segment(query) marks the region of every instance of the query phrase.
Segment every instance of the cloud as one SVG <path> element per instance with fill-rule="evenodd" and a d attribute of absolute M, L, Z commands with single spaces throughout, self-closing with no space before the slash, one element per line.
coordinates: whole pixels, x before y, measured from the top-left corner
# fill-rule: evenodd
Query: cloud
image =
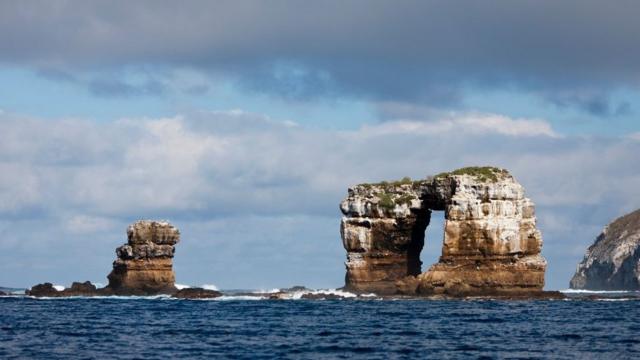
<path fill-rule="evenodd" d="M 151 75 L 143 71 L 138 73 L 136 79 L 127 79 L 132 76 L 127 72 L 104 72 L 97 75 L 92 74 L 83 76 L 74 74 L 70 72 L 54 68 L 39 68 L 37 74 L 41 77 L 50 80 L 78 85 L 86 88 L 91 94 L 101 97 L 118 97 L 141 96 L 159 96 L 165 94 L 168 90 L 171 77 L 171 73 L 164 73 L 160 76 Z M 202 93 L 206 92 L 201 87 L 195 86 L 182 90 L 187 93 Z M 157 78 L 162 77 L 162 81 Z"/>
<path fill-rule="evenodd" d="M 377 136 L 388 134 L 422 134 L 432 136 L 438 134 L 449 133 L 453 132 L 474 134 L 478 135 L 485 134 L 496 134 L 519 137 L 538 136 L 558 137 L 561 136 L 553 130 L 548 122 L 538 119 L 512 119 L 506 116 L 494 114 L 472 114 L 457 114 L 431 121 L 409 120 L 396 120 L 373 126 L 366 126 L 363 130 L 363 134 Z"/>
<path fill-rule="evenodd" d="M 637 89 L 640 57 L 634 34 L 640 32 L 640 24 L 635 20 L 640 4 L 633 1 L 621 1 L 614 6 L 598 1 L 522 1 L 515 3 L 499 1 L 404 1 L 326 1 L 302 6 L 294 1 L 259 2 L 191 1 L 185 4 L 152 1 L 98 3 L 78 1 L 56 2 L 10 2 L 0 5 L 0 62 L 36 68 L 61 68 L 76 72 L 151 65 L 159 73 L 167 69 L 192 69 L 233 79 L 244 88 L 291 98 L 308 98 L 316 96 L 362 96 L 376 99 L 421 102 L 444 106 L 457 103 L 461 97 L 461 88 L 471 85 L 484 89 L 498 88 L 530 91 L 556 103 L 579 107 L 597 114 L 624 112 L 624 105 L 602 103 L 610 89 L 627 87 Z M 590 91 L 595 88 L 605 93 L 605 97 L 586 99 L 562 94 Z"/>
<path fill-rule="evenodd" d="M 12 274 L 23 273 L 21 286 L 44 280 L 72 281 L 86 271 L 95 280 L 108 272 L 115 246 L 123 242 L 125 225 L 139 218 L 168 218 L 181 228 L 185 240 L 177 262 L 182 283 L 213 283 L 234 287 L 224 275 L 239 262 L 255 264 L 234 270 L 236 286 L 285 286 L 307 279 L 307 285 L 341 286 L 343 253 L 338 234 L 339 212 L 337 206 L 351 184 L 410 176 L 415 179 L 463 166 L 494 165 L 508 168 L 523 184 L 536 204 L 545 242 L 545 254 L 550 260 L 549 285 L 563 288 L 579 258 L 574 249 L 586 247 L 606 221 L 638 207 L 640 167 L 636 165 L 640 142 L 633 138 L 560 137 L 543 119 L 514 119 L 496 114 L 463 113 L 433 120 L 398 119 L 347 131 L 313 129 L 238 110 L 158 118 L 125 119 L 102 123 L 80 120 L 50 120 L 27 118 L 9 114 L 0 115 L 3 131 L 0 135 L 0 234 L 0 270 L 0 284 L 16 284 Z M 43 266 L 25 272 L 26 264 Z M 438 246 L 438 239 L 432 239 L 429 246 Z"/>
<path fill-rule="evenodd" d="M 636 140 L 640 141 L 640 132 L 635 132 L 627 135 L 628 140 L 629 139 Z"/>
<path fill-rule="evenodd" d="M 615 104 L 610 98 L 606 91 L 601 90 L 597 91 L 590 91 L 587 89 L 579 89 L 581 90 L 562 91 L 558 91 L 547 93 L 544 97 L 550 102 L 558 107 L 562 108 L 575 107 L 583 110 L 593 115 L 601 117 L 624 116 L 632 113 L 631 103 L 624 101 Z"/>

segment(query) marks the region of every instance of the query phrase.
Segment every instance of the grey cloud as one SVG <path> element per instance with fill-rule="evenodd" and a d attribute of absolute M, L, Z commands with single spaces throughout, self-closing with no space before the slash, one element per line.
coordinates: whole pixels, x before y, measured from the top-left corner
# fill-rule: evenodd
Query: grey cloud
<path fill-rule="evenodd" d="M 611 100 L 609 94 L 602 90 L 596 91 L 584 89 L 585 90 L 564 91 L 551 93 L 544 96 L 551 103 L 561 108 L 574 107 L 581 109 L 593 115 L 600 117 L 606 117 L 630 115 L 633 111 L 630 102 L 622 101 L 617 103 Z"/>
<path fill-rule="evenodd" d="M 94 94 L 100 96 L 114 97 L 115 96 L 162 95 L 165 91 L 165 86 L 160 82 L 151 80 L 139 85 L 133 85 L 117 79 L 97 79 L 89 82 L 88 85 L 89 91 Z"/>
<path fill-rule="evenodd" d="M 640 4 L 634 1 L 523 1 L 515 2 L 493 1 L 406 1 L 326 1 L 301 4 L 293 1 L 252 2 L 218 1 L 193 1 L 177 3 L 166 1 L 111 2 L 83 1 L 50 2 L 34 1 L 3 3 L 0 7 L 0 61 L 37 67 L 52 66 L 89 70 L 140 64 L 153 64 L 190 67 L 235 78 L 246 87 L 287 97 L 301 98 L 347 94 L 385 100 L 421 101 L 436 105 L 454 104 L 461 95 L 459 89 L 466 84 L 490 88 L 507 87 L 548 94 L 597 87 L 605 91 L 624 86 L 637 88 L 640 59 L 640 52 L 635 36 L 640 30 L 636 17 Z M 596 113 L 606 113 L 599 102 L 590 102 L 585 108 Z"/>
<path fill-rule="evenodd" d="M 145 80 L 133 82 L 125 79 L 123 75 L 118 72 L 103 72 L 97 75 L 84 76 L 78 76 L 69 71 L 53 68 L 41 68 L 36 72 L 40 77 L 50 80 L 74 84 L 84 87 L 92 94 L 101 97 L 118 97 L 141 96 L 158 96 L 167 93 L 167 85 L 162 81 L 151 75 L 143 72 Z M 185 91 L 193 94 L 206 92 L 206 88 L 198 87 L 190 88 Z M 162 73 L 161 77 L 170 78 L 169 74 Z"/>

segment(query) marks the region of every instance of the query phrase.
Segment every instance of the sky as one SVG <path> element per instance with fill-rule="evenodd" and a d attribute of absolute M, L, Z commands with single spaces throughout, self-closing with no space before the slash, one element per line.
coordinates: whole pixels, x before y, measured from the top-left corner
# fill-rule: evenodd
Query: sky
<path fill-rule="evenodd" d="M 63 286 L 82 279 L 105 284 L 117 247 L 126 241 L 126 226 L 138 219 L 168 219 L 182 231 L 174 263 L 178 283 L 192 285 L 213 284 L 221 288 L 267 289 L 297 285 L 331 288 L 343 286 L 345 253 L 339 235 L 339 204 L 352 184 L 409 177 L 416 179 L 465 166 L 489 165 L 507 168 L 523 185 L 536 207 L 547 265 L 546 289 L 564 289 L 587 248 L 608 222 L 640 206 L 640 47 L 638 43 L 640 3 L 633 1 L 325 1 L 321 2 L 263 1 L 59 1 L 0 2 L 0 286 L 27 287 L 46 280 Z M 441 249 L 443 213 L 434 213 L 422 255 L 425 268 L 436 261 Z"/>

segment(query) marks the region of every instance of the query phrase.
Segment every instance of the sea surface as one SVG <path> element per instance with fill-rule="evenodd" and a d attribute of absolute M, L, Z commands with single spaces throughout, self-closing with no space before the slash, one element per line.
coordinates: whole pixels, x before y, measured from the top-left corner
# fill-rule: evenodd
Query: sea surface
<path fill-rule="evenodd" d="M 378 299 L 308 300 L 249 300 L 245 297 L 226 296 L 215 300 L 177 300 L 160 297 L 35 299 L 27 297 L 0 297 L 0 358 L 92 359 L 161 359 L 184 358 L 193 359 L 226 358 L 234 359 L 331 358 L 391 359 L 418 358 L 520 359 L 539 358 L 570 359 L 640 359 L 640 301 L 634 299 L 518 301 L 471 300 L 382 300 Z"/>

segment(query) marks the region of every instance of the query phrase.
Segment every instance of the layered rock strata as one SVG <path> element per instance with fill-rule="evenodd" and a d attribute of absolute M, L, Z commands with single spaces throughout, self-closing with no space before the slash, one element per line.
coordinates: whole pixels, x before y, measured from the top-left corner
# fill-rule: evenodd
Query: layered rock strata
<path fill-rule="evenodd" d="M 576 272 L 570 282 L 570 287 L 574 289 L 603 290 L 640 290 L 640 209 L 615 220 L 604 228 L 602 232 L 596 239 L 595 243 L 589 247 L 584 258 L 577 267 Z"/>
<path fill-rule="evenodd" d="M 175 251 L 175 246 L 180 240 L 180 231 L 168 222 L 141 220 L 129 226 L 127 230 L 128 242 L 116 249 L 117 258 L 113 264 L 113 269 L 108 276 L 109 282 L 107 288 L 116 294 L 130 295 L 171 294 L 176 292 L 175 281 L 175 276 L 172 266 L 172 261 Z"/>
<path fill-rule="evenodd" d="M 507 294 L 542 291 L 546 261 L 541 256 L 542 238 L 537 228 L 533 201 L 524 196 L 524 189 L 506 170 L 487 167 L 475 168 L 462 169 L 417 181 L 406 179 L 392 183 L 363 184 L 350 188 L 340 207 L 344 215 L 341 224 L 341 237 L 347 253 L 345 288 L 352 291 L 391 294 L 395 293 L 429 295 L 442 294 L 467 296 L 472 295 Z M 421 272 L 420 252 L 424 245 L 424 235 L 432 211 L 445 211 L 444 238 L 440 260 L 425 272 Z"/>

